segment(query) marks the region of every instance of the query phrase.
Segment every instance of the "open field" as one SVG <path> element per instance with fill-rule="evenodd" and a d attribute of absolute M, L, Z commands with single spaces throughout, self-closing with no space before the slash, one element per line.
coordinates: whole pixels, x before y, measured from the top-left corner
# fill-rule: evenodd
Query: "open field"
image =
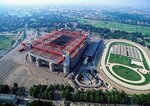
<path fill-rule="evenodd" d="M 34 85 L 38 85 L 40 84 L 44 85 L 51 84 L 68 84 L 67 80 L 66 79 L 62 77 L 56 72 L 53 73 L 48 71 L 50 70 L 47 68 L 40 67 L 40 68 L 35 65 L 37 64 L 29 63 L 25 63 L 23 61 L 19 63 L 24 63 L 24 66 L 23 64 L 22 64 L 10 73 L 5 79 L 3 83 L 6 84 L 11 85 L 16 82 L 20 86 L 24 86 L 28 88 Z M 19 58 L 21 58 L 20 56 Z"/>
<path fill-rule="evenodd" d="M 148 84 L 150 82 L 150 74 L 145 74 L 143 75 L 145 77 L 145 81 L 141 83 L 131 83 L 131 82 L 128 82 L 118 78 L 117 76 L 113 75 L 113 73 L 111 72 L 108 66 L 106 66 L 107 70 L 109 73 L 112 74 L 112 76 L 119 80 L 127 84 L 134 85 L 138 87 L 139 86 L 145 85 Z M 133 73 L 131 71 L 133 70 L 130 70 L 131 73 L 124 73 L 127 72 L 128 72 L 123 70 L 123 73 L 121 69 L 117 69 L 117 72 L 115 72 L 116 70 L 115 69 L 113 69 L 116 74 L 118 74 L 121 77 L 125 79 L 128 79 L 128 80 L 135 81 L 131 78 L 130 77 L 133 77 L 133 75 L 132 74 L 136 75 Z M 127 74 L 125 76 L 120 74 Z M 137 75 L 137 73 L 136 74 Z M 131 76 L 129 77 L 129 76 Z M 135 76 L 134 76 L 135 77 Z M 137 77 L 137 76 L 136 77 Z"/>
<path fill-rule="evenodd" d="M 112 63 L 118 63 L 129 66 L 135 68 L 139 67 L 137 68 L 143 68 L 140 66 L 138 66 L 134 64 L 131 64 L 131 60 L 130 57 L 118 55 L 116 54 L 110 54 L 109 62 Z"/>
<path fill-rule="evenodd" d="M 141 26 L 135 25 L 126 24 L 114 22 L 101 21 L 97 20 L 85 19 L 80 18 L 78 21 L 81 23 L 86 24 L 90 24 L 98 28 L 108 28 L 113 30 L 117 30 L 129 32 L 139 32 L 145 35 L 146 34 L 150 35 L 150 27 Z"/>
<path fill-rule="evenodd" d="M 112 68 L 115 73 L 123 78 L 134 81 L 137 81 L 141 79 L 140 75 L 131 69 L 121 66 L 116 66 L 118 65 L 114 66 L 112 67 L 114 68 Z"/>
<path fill-rule="evenodd" d="M 40 67 L 40 68 L 35 65 L 37 64 L 30 63 L 28 57 L 26 61 L 26 56 L 28 51 L 23 52 L 19 52 L 18 50 L 23 47 L 20 44 L 18 45 L 8 53 L 1 58 L 0 59 L 1 60 L 10 60 L 10 59 L 17 64 L 17 67 L 14 69 L 10 70 L 9 75 L 3 79 L 3 84 L 7 84 L 12 86 L 12 84 L 16 82 L 20 86 L 30 87 L 34 85 L 43 84 L 68 84 L 68 82 L 66 78 L 64 78 L 62 74 L 57 72 L 51 73 L 53 72 L 49 72 L 49 68 L 45 67 L 46 68 Z M 32 30 L 28 30 L 30 31 L 27 31 L 26 37 L 24 41 L 27 42 L 31 40 L 32 38 L 36 38 L 37 33 Z M 3 66 L 4 68 L 4 64 L 0 66 L 0 68 L 1 70 Z M 7 64 L 6 67 L 8 67 Z M 6 71 L 5 69 L 4 71 Z M 10 68 L 10 65 L 9 66 Z"/>
<path fill-rule="evenodd" d="M 11 35 L 6 34 L 8 35 L 2 34 L 0 34 L 0 49 L 5 50 L 6 50 L 10 49 L 13 43 L 13 41 L 17 40 L 16 39 L 16 35 L 15 34 Z"/>

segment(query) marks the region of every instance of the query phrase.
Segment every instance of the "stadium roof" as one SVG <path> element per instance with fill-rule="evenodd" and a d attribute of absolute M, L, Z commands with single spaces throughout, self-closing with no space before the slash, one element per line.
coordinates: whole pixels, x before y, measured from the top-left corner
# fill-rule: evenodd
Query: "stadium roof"
<path fill-rule="evenodd" d="M 93 57 L 100 43 L 101 39 L 95 42 L 92 42 L 91 44 L 85 52 L 84 55 L 89 57 Z"/>
<path fill-rule="evenodd" d="M 86 37 L 86 36 L 83 32 L 79 32 L 64 30 L 60 30 L 62 31 L 53 31 L 50 33 L 37 39 L 32 42 L 32 48 L 30 52 L 35 55 L 37 55 L 50 60 L 54 63 L 58 64 L 62 63 L 64 59 L 63 55 L 64 51 L 70 53 L 68 54 L 72 57 L 71 58 L 77 53 L 77 48 L 85 41 Z"/>

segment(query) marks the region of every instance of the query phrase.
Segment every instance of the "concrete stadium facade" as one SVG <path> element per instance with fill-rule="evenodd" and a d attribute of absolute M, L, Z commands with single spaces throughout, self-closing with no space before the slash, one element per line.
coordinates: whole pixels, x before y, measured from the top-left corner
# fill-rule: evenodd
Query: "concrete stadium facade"
<path fill-rule="evenodd" d="M 70 36 L 71 33 L 73 37 L 74 34 L 80 35 L 75 38 L 74 39 L 74 40 L 80 36 L 82 34 L 83 34 L 84 38 L 85 39 L 80 39 L 80 43 L 74 43 L 77 44 L 76 48 L 72 50 L 71 54 L 68 49 L 68 52 L 67 50 L 63 50 L 62 57 L 62 61 L 58 63 L 59 62 L 54 61 L 54 59 L 44 57 L 48 54 L 47 53 L 46 51 L 45 54 L 39 55 L 39 52 L 41 51 L 35 52 L 33 52 L 32 49 L 34 49 L 33 44 L 31 44 L 31 49 L 28 53 L 29 58 L 31 62 L 35 62 L 37 66 L 37 67 L 41 67 L 45 65 L 49 67 L 49 69 L 51 72 L 55 72 L 57 70 L 63 71 L 65 73 L 63 74 L 68 74 L 70 72 L 70 68 L 76 67 L 75 66 L 80 59 L 84 52 L 88 44 L 89 39 L 87 35 L 82 33 L 82 32 L 74 32 L 68 31 L 64 33 L 68 36 Z M 59 31 L 60 36 L 61 35 L 64 35 L 63 31 Z M 71 43 L 75 42 L 76 41 L 72 41 L 66 46 L 71 45 Z M 56 41 L 59 37 L 55 39 Z M 74 44 L 71 48 L 75 46 Z M 50 52 L 51 54 L 54 52 Z M 41 39 L 43 38 L 38 38 Z M 42 42 L 44 42 L 43 40 Z"/>

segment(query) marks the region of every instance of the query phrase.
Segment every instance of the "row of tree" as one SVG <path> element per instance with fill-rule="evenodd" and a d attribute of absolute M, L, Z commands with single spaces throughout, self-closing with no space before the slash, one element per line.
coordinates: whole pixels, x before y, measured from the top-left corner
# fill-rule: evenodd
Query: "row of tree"
<path fill-rule="evenodd" d="M 116 103 L 123 104 L 127 103 L 128 95 L 126 93 L 117 91 L 117 90 L 112 91 L 108 91 L 104 92 L 101 90 L 94 90 L 90 91 L 84 91 L 86 92 L 81 91 L 77 91 L 74 96 L 73 99 L 75 101 L 82 101 L 87 102 L 102 103 Z"/>
<path fill-rule="evenodd" d="M 136 104 L 145 105 L 150 105 L 150 93 L 148 94 L 144 95 L 146 94 L 136 95 L 136 94 L 132 96 L 131 101 L 132 99 L 132 103 Z"/>
<path fill-rule="evenodd" d="M 42 99 L 57 100 L 65 100 L 77 102 L 78 101 L 85 102 L 102 103 L 106 103 L 121 104 L 125 104 L 130 103 L 135 104 L 150 105 L 150 94 L 144 95 L 145 94 L 137 95 L 133 95 L 132 97 L 128 97 L 130 96 L 124 92 L 115 90 L 110 91 L 106 91 L 104 92 L 101 90 L 91 90 L 83 91 L 79 90 L 75 91 L 74 89 L 67 85 L 68 86 L 60 85 L 48 85 L 50 86 L 44 85 L 34 85 L 34 86 L 30 88 L 30 95 L 36 98 Z M 61 98 L 56 98 L 59 96 Z"/>
<path fill-rule="evenodd" d="M 82 91 L 78 90 L 75 92 L 74 93 L 74 89 L 67 85 L 68 86 L 60 85 L 48 85 L 50 86 L 44 85 L 34 85 L 34 86 L 30 88 L 30 95 L 36 98 L 47 99 L 51 100 L 55 100 L 58 99 L 57 97 L 61 97 L 59 99 L 60 99 L 72 101 L 81 101 L 88 102 L 105 103 L 127 103 L 128 95 L 126 93 L 117 91 L 116 90 L 114 91 L 106 91 L 105 93 L 101 90 L 94 90 Z M 55 97 L 57 96 L 55 95 L 59 95 L 60 96 Z"/>
<path fill-rule="evenodd" d="M 144 35 L 141 33 L 136 32 L 134 33 L 130 33 L 125 31 L 115 30 L 111 30 L 107 28 L 98 28 L 92 25 L 88 24 L 86 24 L 78 23 L 77 28 L 84 29 L 86 31 L 95 32 L 93 33 L 98 33 L 102 38 L 109 39 L 120 39 L 118 38 L 130 40 L 134 42 L 138 43 L 144 46 L 146 46 L 150 48 L 150 45 L 147 45 L 145 38 L 150 36 L 148 35 Z M 149 38 L 148 41 L 149 43 Z"/>
<path fill-rule="evenodd" d="M 121 92 L 116 90 L 108 91 L 103 92 L 102 90 L 91 90 L 83 91 L 79 90 L 75 91 L 73 88 L 68 85 L 62 85 L 64 84 L 59 85 L 59 84 L 57 85 L 35 85 L 30 88 L 30 95 L 36 98 L 42 99 L 55 100 L 62 100 L 77 101 L 99 103 L 109 103 L 122 104 L 126 104 L 131 102 L 132 104 L 149 105 L 150 105 L 150 93 L 148 94 L 134 95 L 131 97 L 128 96 L 125 92 Z M 13 87 L 9 87 L 8 85 L 0 85 L 0 93 L 7 93 L 18 94 L 19 91 L 21 87 L 18 87 L 17 83 L 14 83 Z M 35 106 L 33 105 L 39 102 L 40 102 L 41 104 L 41 101 L 36 101 L 32 103 L 27 106 Z M 23 90 L 22 93 L 25 93 L 25 90 Z M 51 106 L 49 105 L 42 105 L 45 106 Z M 36 106 L 38 106 L 37 104 Z M 13 91 L 15 92 L 12 92 Z"/>
<path fill-rule="evenodd" d="M 49 99 L 53 100 L 54 99 L 59 98 L 54 96 L 54 95 L 58 93 L 58 94 L 64 91 L 65 90 L 66 92 L 66 90 L 70 92 L 73 92 L 75 90 L 73 88 L 68 85 L 64 86 L 63 84 L 59 85 L 60 84 L 56 85 L 34 85 L 34 86 L 30 88 L 30 95 L 36 98 Z"/>
<path fill-rule="evenodd" d="M 18 84 L 16 83 L 14 83 L 12 87 L 11 87 L 7 85 L 2 85 L 1 83 L 0 88 L 0 93 L 9 94 L 7 93 L 15 94 L 19 96 L 26 94 L 25 93 L 25 87 L 18 87 Z"/>
<path fill-rule="evenodd" d="M 52 102 L 48 102 L 39 100 L 37 101 L 32 101 L 32 102 L 27 104 L 27 106 L 53 106 L 53 103 Z"/>

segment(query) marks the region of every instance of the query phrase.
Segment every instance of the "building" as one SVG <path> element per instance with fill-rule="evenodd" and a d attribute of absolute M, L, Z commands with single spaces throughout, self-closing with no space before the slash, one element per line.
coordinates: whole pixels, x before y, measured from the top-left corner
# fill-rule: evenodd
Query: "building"
<path fill-rule="evenodd" d="M 40 67 L 45 64 L 49 66 L 49 69 L 50 71 L 61 70 L 66 74 L 70 72 L 70 68 L 75 66 L 77 62 L 78 62 L 86 48 L 89 41 L 87 34 L 83 33 L 85 32 L 78 31 L 60 30 L 58 31 L 54 31 L 33 41 L 32 41 L 31 45 L 28 45 L 28 48 L 31 48 L 29 52 L 28 53 L 30 60 L 30 61 L 35 62 L 36 62 L 37 66 Z"/>
<path fill-rule="evenodd" d="M 91 43 L 88 47 L 84 54 L 85 57 L 94 58 L 94 56 L 97 50 L 98 52 L 99 48 L 98 48 L 101 44 L 102 43 L 102 39 L 97 39 L 97 41 Z"/>
<path fill-rule="evenodd" d="M 0 103 L 6 103 L 15 104 L 17 101 L 17 96 L 16 95 L 8 94 L 0 94 Z"/>
<path fill-rule="evenodd" d="M 100 54 L 101 54 L 104 43 L 102 39 L 100 38 L 98 39 L 94 40 L 96 41 L 91 42 L 91 43 L 88 47 L 84 53 L 83 57 L 84 56 L 85 57 L 84 64 L 88 63 L 89 62 L 93 62 L 91 63 L 95 66 L 97 66 L 101 57 Z"/>

